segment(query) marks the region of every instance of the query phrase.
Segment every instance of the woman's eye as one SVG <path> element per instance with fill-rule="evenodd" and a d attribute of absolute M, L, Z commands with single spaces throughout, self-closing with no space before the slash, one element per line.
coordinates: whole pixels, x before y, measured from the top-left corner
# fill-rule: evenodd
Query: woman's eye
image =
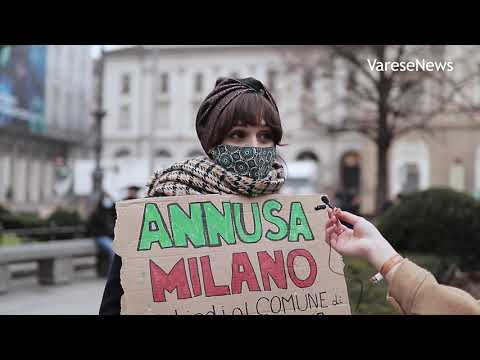
<path fill-rule="evenodd" d="M 272 135 L 269 133 L 263 133 L 259 134 L 259 139 L 262 141 L 271 141 L 272 139 Z"/>
<path fill-rule="evenodd" d="M 242 133 L 238 131 L 234 131 L 236 132 L 232 132 L 229 136 L 230 138 L 235 139 L 241 139 L 242 137 Z"/>

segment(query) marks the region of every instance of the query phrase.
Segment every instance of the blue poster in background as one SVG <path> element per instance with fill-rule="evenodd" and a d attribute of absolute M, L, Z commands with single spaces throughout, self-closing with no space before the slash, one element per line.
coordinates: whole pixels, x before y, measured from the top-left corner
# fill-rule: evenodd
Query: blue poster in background
<path fill-rule="evenodd" d="M 45 93 L 46 71 L 46 57 L 47 45 L 11 45 L 0 48 L 0 126 L 15 122 L 21 124 L 28 126 L 33 132 L 42 132 L 45 128 Z"/>

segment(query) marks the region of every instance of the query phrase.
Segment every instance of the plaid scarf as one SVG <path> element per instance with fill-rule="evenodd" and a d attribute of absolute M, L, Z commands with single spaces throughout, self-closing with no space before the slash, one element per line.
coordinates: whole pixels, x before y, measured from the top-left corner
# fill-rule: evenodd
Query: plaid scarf
<path fill-rule="evenodd" d="M 284 183 L 285 179 L 283 166 L 277 162 L 273 163 L 273 168 L 265 178 L 257 180 L 245 176 L 241 176 L 228 171 L 219 165 L 215 163 L 206 155 L 195 158 L 179 162 L 162 171 L 157 171 L 150 179 L 147 185 L 148 188 L 147 197 L 190 195 L 209 194 L 228 194 L 250 196 L 251 197 L 270 194 L 278 192 Z"/>

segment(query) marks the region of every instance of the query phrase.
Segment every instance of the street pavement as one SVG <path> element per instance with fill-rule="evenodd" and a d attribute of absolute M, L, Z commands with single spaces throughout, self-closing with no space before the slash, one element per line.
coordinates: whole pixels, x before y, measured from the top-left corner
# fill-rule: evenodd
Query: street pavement
<path fill-rule="evenodd" d="M 35 277 L 30 277 L 12 280 L 12 286 L 9 292 L 5 294 L 0 294 L 0 315 L 97 315 L 106 280 L 97 278 L 94 270 L 84 270 L 76 272 L 76 277 L 72 284 L 51 286 L 44 286 L 38 285 Z"/>

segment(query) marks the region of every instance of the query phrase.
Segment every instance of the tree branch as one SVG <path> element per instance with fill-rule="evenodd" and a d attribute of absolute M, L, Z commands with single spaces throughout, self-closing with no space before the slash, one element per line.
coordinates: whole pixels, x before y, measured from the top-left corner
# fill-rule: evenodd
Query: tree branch
<path fill-rule="evenodd" d="M 377 85 L 378 81 L 362 64 L 358 58 L 351 52 L 341 46 L 337 45 L 333 45 L 328 47 L 336 54 L 349 62 L 353 65 L 373 83 L 371 84 Z"/>

